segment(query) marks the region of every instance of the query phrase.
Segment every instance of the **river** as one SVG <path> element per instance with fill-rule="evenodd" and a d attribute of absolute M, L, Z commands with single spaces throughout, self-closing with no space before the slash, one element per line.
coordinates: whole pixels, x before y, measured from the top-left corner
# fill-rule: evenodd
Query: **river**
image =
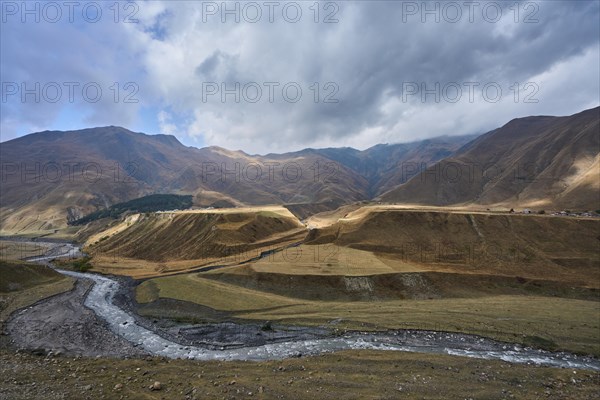
<path fill-rule="evenodd" d="M 339 336 L 305 340 L 287 341 L 262 345 L 218 350 L 197 346 L 185 346 L 165 338 L 154 331 L 138 324 L 134 315 L 115 304 L 113 298 L 120 288 L 120 284 L 117 280 L 102 275 L 61 270 L 56 271 L 75 278 L 91 280 L 95 283 L 84 299 L 84 305 L 105 321 L 114 333 L 151 354 L 171 358 L 179 358 L 201 360 L 269 360 L 353 349 L 363 349 L 444 354 L 486 359 L 495 359 L 515 363 L 530 363 L 546 366 L 593 370 L 600 371 L 600 360 L 562 352 L 552 352 L 524 347 L 518 344 L 508 344 L 473 335 L 456 333 L 412 330 L 406 330 L 379 332 L 352 332 Z M 29 259 L 31 261 L 47 263 L 50 259 L 60 256 L 71 256 L 79 253 L 79 247 L 68 243 L 54 244 L 58 246 L 53 249 L 52 255 L 46 255 Z M 61 250 L 57 251 L 59 245 Z"/>

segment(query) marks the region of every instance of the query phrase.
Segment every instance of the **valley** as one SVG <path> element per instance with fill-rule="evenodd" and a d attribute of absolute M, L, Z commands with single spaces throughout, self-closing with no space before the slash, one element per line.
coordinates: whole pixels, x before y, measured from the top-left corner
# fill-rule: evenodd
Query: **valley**
<path fill-rule="evenodd" d="M 244 2 L 117 0 L 108 2 L 1 1 L 0 38 L 0 400 L 322 400 L 600 400 L 600 0 L 446 2 L 432 1 L 328 1 Z"/>
<path fill-rule="evenodd" d="M 443 390 L 453 391 L 448 368 L 462 368 L 470 374 L 454 376 L 466 387 L 479 384 L 482 398 L 495 398 L 493 385 L 480 385 L 480 368 L 515 382 L 516 373 L 537 382 L 579 374 L 587 376 L 572 387 L 543 385 L 551 393 L 592 399 L 600 371 L 600 215 L 592 197 L 584 197 L 578 207 L 567 207 L 555 194 L 540 202 L 525 195 L 514 202 L 501 181 L 484 182 L 482 196 L 470 181 L 465 200 L 437 201 L 446 197 L 430 191 L 427 171 L 411 169 L 411 177 L 390 176 L 396 167 L 376 158 L 401 153 L 399 173 L 406 175 L 408 164 L 446 154 L 438 146 L 455 149 L 452 163 L 465 162 L 470 150 L 486 144 L 483 136 L 457 148 L 463 139 L 378 147 L 362 152 L 336 149 L 308 150 L 284 155 L 252 156 L 219 148 L 182 150 L 176 141 L 127 132 L 113 126 L 105 135 L 112 140 L 138 141 L 164 155 L 159 164 L 145 163 L 151 173 L 125 182 L 38 182 L 31 186 L 9 176 L 2 180 L 2 239 L 0 243 L 0 313 L 2 324 L 0 355 L 25 382 L 35 370 L 39 382 L 56 376 L 38 369 L 70 360 L 81 368 L 96 368 L 96 356 L 119 369 L 152 367 L 146 376 L 122 380 L 120 372 L 107 376 L 101 368 L 91 392 L 109 397 L 129 393 L 133 399 L 140 393 L 130 385 L 160 376 L 168 392 L 199 381 L 179 395 L 183 398 L 201 397 L 199 393 L 230 393 L 240 381 L 246 390 L 265 398 L 294 396 L 304 371 L 311 368 L 324 386 L 335 363 L 343 382 L 357 381 L 362 397 L 372 394 L 361 374 L 369 376 L 398 363 L 425 374 Z M 181 160 L 200 153 L 212 156 L 211 167 L 246 162 L 245 168 L 257 161 L 335 166 L 335 181 L 319 181 L 306 175 L 296 183 L 227 181 L 215 169 L 206 180 L 206 163 L 194 164 L 201 170 L 187 170 Z M 565 135 L 580 125 L 595 127 L 591 111 L 556 121 L 546 118 L 526 123 L 545 127 L 539 135 Z M 250 384 L 239 376 L 283 365 L 299 369 L 285 384 Z M 586 193 L 591 164 L 573 160 L 583 175 L 568 177 L 573 184 L 565 191 Z M 539 398 L 539 389 L 524 383 L 506 385 L 521 398 Z M 202 372 L 181 382 L 183 371 L 210 368 L 218 361 L 228 373 Z M 488 134 L 491 139 L 522 128 L 519 121 Z M 18 399 L 17 381 L 6 382 L 2 390 Z M 78 133 L 68 132 L 63 139 L 81 143 Z M 232 378 L 236 384 L 222 382 L 222 377 L 238 367 Z M 466 187 L 445 189 L 442 183 L 434 188 L 463 194 Z M 412 189 L 436 199 L 412 198 Z M 363 367 L 356 361 L 361 358 L 377 360 Z M 429 389 L 422 388 L 411 393 L 418 397 Z M 492 192 L 498 201 L 483 200 Z M 521 192 L 532 193 L 535 182 Z M 171 153 L 172 166 L 163 169 Z M 391 388 L 379 386 L 377 392 L 388 392 Z M 158 390 L 145 393 L 158 399 Z M 103 157 L 92 145 L 94 157 Z"/>
<path fill-rule="evenodd" d="M 321 386 L 332 372 L 338 380 L 352 379 L 355 373 L 386 369 L 387 363 L 401 363 L 412 376 L 427 367 L 436 387 L 448 388 L 447 364 L 460 371 L 483 371 L 488 374 L 528 376 L 532 382 L 559 378 L 560 374 L 582 365 L 595 365 L 600 354 L 597 317 L 600 312 L 597 278 L 585 279 L 585 275 L 597 273 L 597 254 L 584 238 L 598 227 L 596 219 L 410 207 L 368 206 L 314 215 L 320 228 L 307 228 L 284 208 L 275 207 L 167 212 L 125 218 L 122 222 L 90 237 L 82 251 L 93 250 L 91 275 L 65 272 L 76 286 L 12 317 L 7 330 L 18 341 L 3 346 L 28 348 L 52 354 L 43 359 L 24 353 L 7 361 L 7 366 L 16 361 L 36 372 L 38 382 L 51 378 L 39 369 L 45 363 L 62 364 L 66 357 L 84 355 L 71 363 L 85 369 L 96 368 L 92 356 L 117 357 L 108 363 L 118 369 L 148 368 L 151 375 L 131 379 L 167 382 L 169 392 L 189 385 L 188 393 L 226 393 L 232 390 L 229 380 L 267 398 L 293 395 L 303 380 L 317 378 Z M 106 375 L 100 369 L 90 391 L 104 394 L 137 393 L 130 383 L 116 390 L 114 382 L 132 382 L 120 374 Z M 292 385 L 270 380 L 258 385 L 240 378 L 240 373 L 251 375 L 270 365 L 292 371 Z M 165 251 L 200 264 L 189 270 L 155 270 L 154 258 Z M 597 372 L 578 371 L 587 379 L 569 387 L 551 386 L 551 393 L 563 392 L 583 398 L 597 385 Z M 173 238 L 169 249 L 154 253 L 152 247 L 138 251 L 141 231 Z M 212 233 L 207 237 L 200 232 L 187 253 L 177 250 L 179 234 L 187 237 L 196 219 Z M 227 361 L 227 373 L 206 372 L 216 360 L 238 359 L 262 359 L 258 364 L 234 366 L 236 361 Z M 536 386 L 507 384 L 510 391 L 531 399 L 540 394 Z M 69 269 L 70 247 L 55 243 L 63 252 L 54 250 L 55 265 Z M 111 297 L 122 312 L 108 314 L 96 308 Z M 384 383 L 371 384 L 353 388 L 366 396 L 370 390 L 387 391 Z M 492 251 L 493 245 L 508 249 L 514 241 L 523 242 L 516 254 Z M 122 287 L 109 297 L 102 291 L 111 280 Z M 230 256 L 219 246 L 241 246 L 246 251 Z M 461 373 L 452 377 L 466 387 L 477 382 Z M 571 251 L 558 263 L 557 247 L 562 242 Z M 72 316 L 61 308 L 74 301 L 68 309 L 87 313 L 86 318 Z M 181 383 L 183 369 L 203 370 Z M 255 236 L 251 227 L 262 224 L 266 236 Z M 39 323 L 56 334 L 39 336 Z M 107 269 L 102 253 L 113 258 L 112 269 Z M 375 359 L 374 364 L 358 366 L 357 359 Z M 212 227 L 239 235 L 217 236 Z M 1 242 L 13 255 L 16 242 Z M 164 356 L 198 360 L 167 362 Z M 458 245 L 461 240 L 472 243 L 470 252 Z M 21 370 L 19 379 L 26 383 L 31 373 Z M 286 247 L 290 230 L 295 236 L 293 245 Z M 447 232 L 443 229 L 445 219 L 455 227 Z M 175 342 L 174 352 L 166 351 L 169 341 Z M 90 292 L 80 291 L 92 282 L 96 282 Z M 48 256 L 38 254 L 36 259 L 47 263 Z M 86 372 L 77 373 L 85 387 Z M 262 217 L 278 219 L 279 223 L 265 222 Z M 552 365 L 561 365 L 569 369 L 547 369 Z M 314 372 L 305 378 L 301 367 Z M 562 232 L 549 243 L 550 233 Z M 22 242 L 22 247 L 35 246 L 35 242 Z M 332 356 L 339 367 L 331 369 Z M 492 393 L 489 384 L 481 393 Z M 198 257 L 206 250 L 211 257 Z M 411 234 L 403 237 L 401 227 Z M 510 229 L 510 236 L 498 228 Z M 423 252 L 414 249 L 419 242 Z"/>
<path fill-rule="evenodd" d="M 165 212 L 128 217 L 122 223 L 90 237 L 82 250 L 91 256 L 91 271 L 134 278 L 133 285 L 128 284 L 132 304 L 129 308 L 144 318 L 198 323 L 238 321 L 259 323 L 266 321 L 287 326 L 329 327 L 338 331 L 383 331 L 391 329 L 412 329 L 447 332 L 463 332 L 524 345 L 600 356 L 598 325 L 593 322 L 600 311 L 598 276 L 599 261 L 594 239 L 583 240 L 597 230 L 600 220 L 552 216 L 532 216 L 482 212 L 400 209 L 367 206 L 358 208 L 320 228 L 308 229 L 283 207 Z M 71 262 L 57 260 L 58 268 L 68 268 Z M 146 242 L 148 237 L 155 238 L 166 247 Z M 32 259 L 41 261 L 61 256 L 56 254 Z M 262 226 L 262 235 L 256 235 L 256 226 Z M 403 238 L 403 229 L 411 234 Z"/>

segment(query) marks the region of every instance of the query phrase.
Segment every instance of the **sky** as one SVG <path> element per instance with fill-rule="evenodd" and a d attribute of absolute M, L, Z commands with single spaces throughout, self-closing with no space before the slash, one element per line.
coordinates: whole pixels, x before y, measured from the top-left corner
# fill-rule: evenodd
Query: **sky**
<path fill-rule="evenodd" d="M 379 143 L 409 142 L 439 136 L 485 133 L 515 118 L 531 115 L 568 115 L 600 105 L 600 1 L 589 1 L 431 1 L 267 1 L 219 2 L 188 1 L 74 2 L 1 1 L 0 63 L 1 87 L 0 141 L 5 141 L 33 132 L 115 125 L 150 134 L 173 134 L 185 145 L 200 147 L 213 145 L 260 154 L 312 148 L 348 146 L 363 149 Z"/>

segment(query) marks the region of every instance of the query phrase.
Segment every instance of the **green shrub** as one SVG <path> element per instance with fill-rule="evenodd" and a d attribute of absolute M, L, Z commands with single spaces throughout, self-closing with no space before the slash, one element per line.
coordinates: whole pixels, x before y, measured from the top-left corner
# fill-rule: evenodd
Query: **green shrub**
<path fill-rule="evenodd" d="M 82 258 L 76 259 L 69 262 L 66 264 L 73 270 L 79 272 L 85 272 L 89 271 L 92 267 L 90 263 L 91 258 L 89 257 L 84 257 Z"/>
<path fill-rule="evenodd" d="M 272 326 L 271 321 L 267 321 L 262 325 L 261 330 L 264 331 L 271 331 L 273 330 Z"/>

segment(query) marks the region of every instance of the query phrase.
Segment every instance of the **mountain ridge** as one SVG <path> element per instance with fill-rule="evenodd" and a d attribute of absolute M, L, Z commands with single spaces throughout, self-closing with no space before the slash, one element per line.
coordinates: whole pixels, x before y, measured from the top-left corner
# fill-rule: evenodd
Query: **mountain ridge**
<path fill-rule="evenodd" d="M 115 126 L 92 128 L 76 131 L 42 131 L 0 143 L 2 178 L 0 182 L 0 231 L 10 233 L 34 232 L 61 229 L 70 221 L 111 205 L 152 194 L 192 195 L 196 207 L 280 204 L 293 205 L 319 205 L 296 207 L 308 216 L 311 209 L 322 211 L 361 201 L 376 201 L 444 206 L 451 205 L 470 205 L 508 207 L 560 207 L 593 210 L 600 209 L 599 188 L 600 145 L 598 135 L 600 107 L 566 117 L 536 116 L 513 119 L 501 127 L 479 136 L 445 136 L 408 143 L 378 144 L 362 151 L 350 147 L 316 149 L 308 148 L 295 152 L 278 154 L 254 155 L 213 146 L 199 148 L 184 145 L 173 135 L 150 135 Z M 451 183 L 451 171 L 460 171 L 461 179 Z"/>
<path fill-rule="evenodd" d="M 0 143 L 0 153 L 3 163 L 0 199 L 2 231 L 16 232 L 50 230 L 64 227 L 67 222 L 114 204 L 155 193 L 192 194 L 196 206 L 225 206 L 279 204 L 325 204 L 328 210 L 346 203 L 371 199 L 372 183 L 354 163 L 358 161 L 363 168 L 368 162 L 365 152 L 354 149 L 304 150 L 299 152 L 260 156 L 255 156 L 214 146 L 199 148 L 183 145 L 172 135 L 149 135 L 113 126 L 74 131 L 43 131 Z M 443 139 L 439 146 L 451 152 L 463 145 L 470 137 Z M 376 170 L 391 176 L 398 172 L 395 163 L 388 165 L 386 160 L 379 156 Z M 407 145 L 386 145 L 386 149 L 404 149 Z M 429 161 L 437 161 L 436 154 L 424 155 Z"/>
<path fill-rule="evenodd" d="M 484 205 L 494 205 L 544 207 L 569 207 L 593 210 L 599 209 L 600 171 L 595 167 L 600 157 L 600 106 L 570 116 L 560 117 L 543 116 L 514 119 L 503 126 L 479 137 L 459 150 L 452 156 L 420 173 L 405 184 L 397 187 L 381 196 L 382 201 L 395 202 L 400 201 L 441 206 L 456 205 L 472 202 Z M 456 170 L 458 179 L 449 179 L 442 171 Z M 580 181 L 579 185 L 573 186 L 574 181 Z M 427 175 L 435 178 L 428 180 Z M 568 192 L 570 197 L 564 197 Z"/>

